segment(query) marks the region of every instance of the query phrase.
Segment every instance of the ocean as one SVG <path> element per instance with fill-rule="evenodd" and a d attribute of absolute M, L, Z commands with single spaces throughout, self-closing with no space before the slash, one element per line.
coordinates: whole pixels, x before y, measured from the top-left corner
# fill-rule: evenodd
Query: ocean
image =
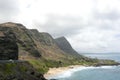
<path fill-rule="evenodd" d="M 87 56 L 88 57 L 101 59 L 109 59 L 114 60 L 120 62 L 120 53 L 84 53 L 83 55 Z"/>
<path fill-rule="evenodd" d="M 57 75 L 53 77 L 52 78 L 52 79 L 63 80 L 120 80 L 120 66 L 103 66 L 99 67 L 82 67 L 74 69 L 72 69 L 61 74 Z M 84 55 L 89 57 L 103 59 L 110 59 L 120 62 L 120 53 L 95 53 L 97 54 L 93 53 L 94 54 L 90 53 L 85 53 Z"/>

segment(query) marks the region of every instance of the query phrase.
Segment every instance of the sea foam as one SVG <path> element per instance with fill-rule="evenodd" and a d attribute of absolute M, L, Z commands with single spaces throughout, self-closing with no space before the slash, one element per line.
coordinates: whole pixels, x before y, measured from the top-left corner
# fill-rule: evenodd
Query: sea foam
<path fill-rule="evenodd" d="M 104 69 L 112 69 L 116 67 L 117 66 L 107 66 L 93 67 L 94 66 L 86 67 L 82 66 L 82 67 L 73 68 L 65 71 L 61 73 L 51 77 L 48 79 L 57 79 L 70 77 L 73 73 L 83 70 L 90 69 L 101 69 L 99 68 Z"/>

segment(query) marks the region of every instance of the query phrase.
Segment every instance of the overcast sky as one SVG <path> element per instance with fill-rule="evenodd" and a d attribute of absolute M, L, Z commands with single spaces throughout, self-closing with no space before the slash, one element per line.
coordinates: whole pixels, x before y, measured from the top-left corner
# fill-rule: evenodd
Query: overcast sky
<path fill-rule="evenodd" d="M 120 0 L 0 0 L 0 23 L 8 21 L 17 22 L 24 24 L 27 28 L 35 28 L 39 30 L 41 32 L 47 32 L 51 34 L 54 38 L 62 36 L 64 36 L 69 40 L 73 47 L 75 49 L 80 52 L 87 52 L 92 53 L 92 52 L 96 53 L 111 52 L 120 52 Z"/>

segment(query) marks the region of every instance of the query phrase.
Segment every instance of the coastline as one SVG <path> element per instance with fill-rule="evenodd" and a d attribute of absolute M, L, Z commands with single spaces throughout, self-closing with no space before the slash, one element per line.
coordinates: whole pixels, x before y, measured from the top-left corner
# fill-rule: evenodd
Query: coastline
<path fill-rule="evenodd" d="M 46 74 L 44 74 L 44 77 L 49 80 L 52 80 L 50 79 L 61 77 L 59 78 L 64 77 L 68 77 L 72 75 L 73 72 L 74 74 L 74 72 L 86 69 L 99 68 L 109 68 L 118 66 L 120 65 L 106 65 L 94 66 L 90 66 L 76 65 L 70 65 L 72 66 L 62 67 L 54 68 L 50 68 Z"/>
<path fill-rule="evenodd" d="M 48 72 L 44 74 L 44 77 L 47 79 L 49 79 L 56 76 L 64 73 L 68 71 L 75 70 L 73 69 L 85 67 L 87 66 L 79 65 L 72 65 L 70 66 L 65 67 L 53 68 L 49 68 Z"/>
<path fill-rule="evenodd" d="M 108 70 L 113 69 L 111 70 L 116 69 L 119 67 L 120 69 L 120 65 L 116 66 L 117 65 L 110 65 L 112 66 L 109 65 L 105 66 L 107 65 L 101 66 L 97 66 L 99 67 L 93 66 L 83 66 L 79 65 L 75 66 L 77 65 L 73 66 L 64 67 L 56 68 L 52 68 L 48 71 L 49 72 L 45 74 L 44 77 L 48 80 L 58 80 L 59 79 L 61 80 L 64 79 L 62 80 L 66 79 L 65 80 L 71 76 L 72 74 L 73 76 L 73 73 L 77 71 L 81 71 L 87 69 L 96 69 L 94 70 L 99 69 L 97 70 L 102 69 L 104 69 L 102 70 L 107 69 Z M 73 79 L 72 78 L 72 80 L 73 80 Z"/>

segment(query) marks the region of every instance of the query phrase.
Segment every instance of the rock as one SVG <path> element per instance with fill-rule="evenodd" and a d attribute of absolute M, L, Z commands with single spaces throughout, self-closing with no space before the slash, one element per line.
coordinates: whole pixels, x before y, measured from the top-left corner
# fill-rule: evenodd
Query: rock
<path fill-rule="evenodd" d="M 36 44 L 39 51 L 41 51 L 43 57 L 47 59 L 56 60 L 62 59 L 65 58 L 65 52 L 61 50 L 55 42 L 55 41 L 52 36 L 48 33 L 44 32 L 39 32 L 38 30 L 34 29 L 30 29 L 30 32 L 31 36 L 34 40 L 35 44 Z"/>
<path fill-rule="evenodd" d="M 18 58 L 18 47 L 16 42 L 15 41 L 15 36 L 10 32 L 8 32 L 4 33 L 0 31 L 0 60 L 8 60 L 12 59 L 13 60 L 17 60 Z M 7 35 L 8 34 L 10 35 Z"/>
<path fill-rule="evenodd" d="M 11 38 L 15 40 L 13 41 L 17 43 L 19 52 L 18 51 L 19 57 L 19 59 L 27 59 L 36 58 L 40 58 L 41 56 L 47 59 L 49 59 L 53 60 L 53 59 L 58 61 L 59 60 L 64 58 L 64 59 L 70 54 L 70 55 L 74 53 L 74 55 L 78 53 L 74 50 L 72 48 L 68 41 L 66 39 L 62 40 L 67 42 L 64 43 L 60 41 L 57 42 L 58 39 L 55 40 L 49 33 L 41 32 L 40 32 L 35 29 L 29 29 L 25 28 L 25 26 L 21 25 L 23 24 L 9 22 L 7 23 L 0 24 L 0 33 L 1 37 L 5 35 L 10 36 L 8 37 L 13 37 Z M 64 49 L 59 45 L 63 45 L 65 49 Z M 65 54 L 68 53 L 69 53 L 69 54 Z"/>
<path fill-rule="evenodd" d="M 81 55 L 77 53 L 72 47 L 68 41 L 65 37 L 59 37 L 61 38 L 56 38 L 55 40 L 56 44 L 60 47 L 59 48 L 68 54 L 73 55 L 79 56 Z"/>
<path fill-rule="evenodd" d="M 30 29 L 32 35 L 34 39 L 44 45 L 51 46 L 55 44 L 55 42 L 51 35 L 49 33 L 43 32 L 39 32 L 38 30 L 34 29 Z"/>
<path fill-rule="evenodd" d="M 11 38 L 12 36 L 12 39 L 15 39 L 11 41 L 14 41 L 14 43 L 17 43 L 19 51 L 19 58 L 22 57 L 25 59 L 25 58 L 28 59 L 26 58 L 36 57 L 40 57 L 41 55 L 40 51 L 37 50 L 36 44 L 35 44 L 33 39 L 32 39 L 30 35 L 30 31 L 29 30 L 24 27 L 26 26 L 21 25 L 23 24 L 9 22 L 7 23 L 0 24 L 0 33 L 1 37 L 5 35 L 5 36 L 9 36 L 11 40 Z"/>

